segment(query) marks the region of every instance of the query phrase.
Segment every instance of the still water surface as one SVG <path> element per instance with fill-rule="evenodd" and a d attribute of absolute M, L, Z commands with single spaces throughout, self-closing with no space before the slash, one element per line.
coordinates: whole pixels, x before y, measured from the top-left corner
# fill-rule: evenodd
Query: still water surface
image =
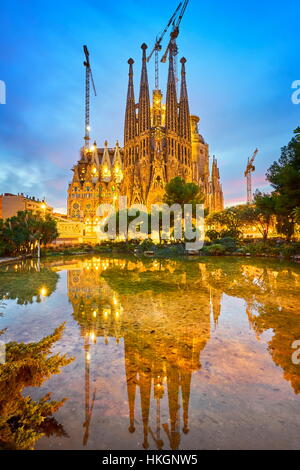
<path fill-rule="evenodd" d="M 291 449 L 300 448 L 300 366 L 292 363 L 292 343 L 300 338 L 300 313 L 299 309 L 300 265 L 269 260 L 254 260 L 226 258 L 204 258 L 188 260 L 162 260 L 127 258 L 80 257 L 72 259 L 46 261 L 39 268 L 32 262 L 22 265 L 3 267 L 0 272 L 0 329 L 8 328 L 2 340 L 24 342 L 38 341 L 66 321 L 66 327 L 63 335 L 52 351 L 74 356 L 75 360 L 39 387 L 25 391 L 36 400 L 50 391 L 54 400 L 68 399 L 55 415 L 65 431 L 59 436 L 43 437 L 36 443 L 36 449 Z"/>

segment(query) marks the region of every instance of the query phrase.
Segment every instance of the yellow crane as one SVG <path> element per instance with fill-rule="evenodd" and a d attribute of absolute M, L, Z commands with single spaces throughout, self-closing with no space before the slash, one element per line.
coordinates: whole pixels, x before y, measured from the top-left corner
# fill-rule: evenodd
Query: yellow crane
<path fill-rule="evenodd" d="M 252 183 L 252 174 L 255 170 L 254 162 L 257 155 L 259 151 L 260 150 L 256 149 L 253 155 L 250 159 L 248 157 L 247 165 L 245 173 L 245 175 L 247 182 L 247 204 L 251 204 L 253 202 Z"/>

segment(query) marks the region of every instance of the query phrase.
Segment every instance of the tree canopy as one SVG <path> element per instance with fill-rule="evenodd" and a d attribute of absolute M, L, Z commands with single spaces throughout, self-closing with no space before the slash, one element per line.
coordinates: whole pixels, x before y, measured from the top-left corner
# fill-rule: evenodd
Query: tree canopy
<path fill-rule="evenodd" d="M 210 226 L 214 226 L 222 230 L 222 235 L 227 236 L 240 237 L 242 228 L 245 224 L 245 211 L 247 210 L 247 206 L 242 205 L 226 208 L 222 211 L 214 212 L 208 215 L 206 219 L 206 225 Z"/>
<path fill-rule="evenodd" d="M 0 254 L 13 254 L 28 253 L 35 245 L 38 241 L 42 244 L 46 244 L 56 239 L 58 236 L 56 221 L 49 215 L 42 217 L 41 215 L 28 211 L 20 211 L 14 216 L 5 220 L 0 219 Z"/>
<path fill-rule="evenodd" d="M 168 204 L 170 207 L 174 204 L 180 204 L 183 208 L 184 204 L 192 204 L 194 208 L 195 204 L 204 204 L 204 196 L 201 192 L 199 186 L 194 183 L 186 183 L 184 179 L 178 176 L 172 179 L 165 187 L 164 203 Z"/>
<path fill-rule="evenodd" d="M 39 387 L 54 374 L 60 373 L 61 368 L 71 363 L 74 358 L 59 354 L 50 355 L 53 345 L 61 338 L 64 328 L 64 323 L 50 335 L 35 343 L 28 344 L 12 342 L 6 344 L 6 362 L 0 366 L 0 450 L 33 450 L 36 441 L 45 435 L 53 435 L 62 436 L 66 435 L 62 425 L 56 421 L 53 415 L 64 403 L 65 399 L 58 401 L 51 400 L 49 393 L 36 402 L 29 397 L 23 395 L 25 387 Z M 4 333 L 0 331 L 0 335 Z"/>
<path fill-rule="evenodd" d="M 255 226 L 264 238 L 267 239 L 270 227 L 275 213 L 276 199 L 273 195 L 264 194 L 257 191 L 254 198 L 254 204 L 250 205 L 241 205 L 227 208 L 222 211 L 213 213 L 208 216 L 206 220 L 207 224 L 213 226 L 223 229 L 221 233 L 222 236 L 230 236 L 237 237 L 241 235 L 242 229 L 251 226 Z"/>
<path fill-rule="evenodd" d="M 276 210 L 278 222 L 278 230 L 289 238 L 293 235 L 295 222 L 295 208 L 300 207 L 300 126 L 294 132 L 295 136 L 291 140 L 288 145 L 282 148 L 280 159 L 272 164 L 267 173 L 267 178 L 274 190 L 274 194 L 276 195 Z"/>
<path fill-rule="evenodd" d="M 208 216 L 206 220 L 208 225 L 217 227 L 223 229 L 221 234 L 227 231 L 226 236 L 230 231 L 235 237 L 244 227 L 251 226 L 255 226 L 266 241 L 268 237 L 270 228 L 276 220 L 277 231 L 290 239 L 294 233 L 295 225 L 300 223 L 300 126 L 294 132 L 295 135 L 287 145 L 281 149 L 281 155 L 278 161 L 272 164 L 267 173 L 267 178 L 273 188 L 272 194 L 267 194 L 256 191 L 254 198 L 254 203 L 250 205 L 242 205 L 228 208 L 222 211 L 213 213 Z M 214 238 L 219 234 L 215 231 L 211 229 L 208 233 Z"/>

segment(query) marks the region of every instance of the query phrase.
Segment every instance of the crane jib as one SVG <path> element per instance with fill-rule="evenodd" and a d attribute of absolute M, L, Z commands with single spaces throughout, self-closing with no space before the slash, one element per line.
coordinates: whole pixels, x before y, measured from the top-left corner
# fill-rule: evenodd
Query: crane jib
<path fill-rule="evenodd" d="M 176 19 L 177 14 L 182 6 L 182 2 L 180 2 L 172 16 L 169 21 L 167 25 L 158 39 L 156 37 L 156 41 L 153 49 L 147 59 L 148 63 L 150 61 L 152 57 L 154 52 L 157 51 L 161 50 L 161 46 L 160 45 L 163 39 L 171 24 L 172 24 L 174 28 L 174 23 Z M 181 13 L 182 15 L 182 10 Z M 188 1 L 190 0 L 186 0 Z"/>

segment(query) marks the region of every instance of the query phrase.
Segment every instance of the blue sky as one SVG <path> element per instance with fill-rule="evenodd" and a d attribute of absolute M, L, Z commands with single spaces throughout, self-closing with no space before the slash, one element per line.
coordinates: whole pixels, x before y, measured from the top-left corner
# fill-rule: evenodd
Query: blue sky
<path fill-rule="evenodd" d="M 137 96 L 140 71 L 141 45 L 143 41 L 152 47 L 156 34 L 161 32 L 179 0 L 153 0 L 149 2 L 138 0 L 116 0 L 112 2 L 100 0 L 47 1 L 12 1 L 1 4 L 0 31 L 0 79 L 5 81 L 7 89 L 7 105 L 0 105 L 0 192 L 22 192 L 39 197 L 46 196 L 48 202 L 56 208 L 65 208 L 67 185 L 72 175 L 70 170 L 78 158 L 84 132 L 84 74 L 82 44 L 88 44 L 98 95 L 92 102 L 92 138 L 96 139 L 99 146 L 107 139 L 111 147 L 118 140 L 123 143 L 123 122 L 128 73 L 127 59 L 133 56 Z M 281 147 L 290 140 L 293 131 L 300 123 L 300 106 L 291 103 L 292 82 L 300 79 L 299 54 L 300 37 L 299 32 L 300 2 L 275 0 L 227 1 L 191 0 L 182 23 L 179 41 L 180 57 L 184 55 L 188 60 L 186 65 L 191 112 L 201 117 L 200 130 L 210 147 L 210 153 L 217 156 L 227 204 L 245 200 L 245 185 L 243 175 L 247 158 L 257 146 L 260 150 L 257 160 L 254 187 L 268 189 L 264 175 L 271 163 L 279 157 Z M 161 89 L 165 90 L 167 66 L 161 65 Z M 149 64 L 150 82 L 153 87 L 154 63 Z"/>

